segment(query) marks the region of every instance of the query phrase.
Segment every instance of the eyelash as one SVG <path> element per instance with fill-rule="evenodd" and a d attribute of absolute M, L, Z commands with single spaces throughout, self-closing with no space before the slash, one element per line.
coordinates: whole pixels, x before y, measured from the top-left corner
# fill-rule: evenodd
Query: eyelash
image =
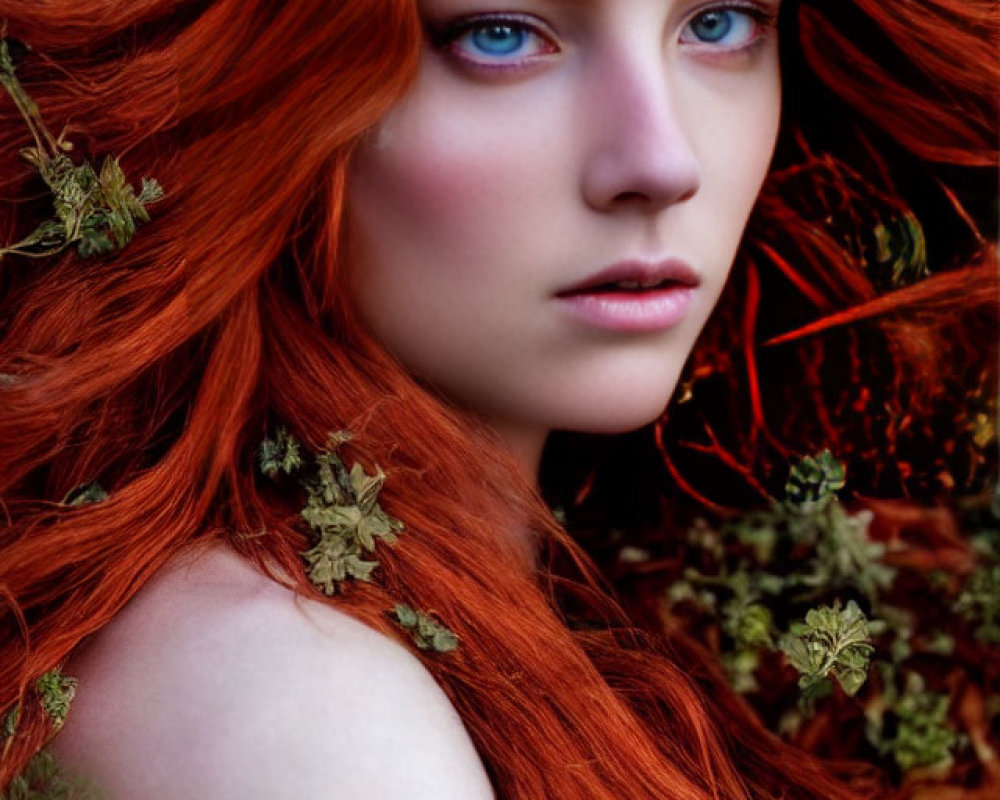
<path fill-rule="evenodd" d="M 495 75 L 528 69 L 546 56 L 561 52 L 553 37 L 534 18 L 522 15 L 498 13 L 469 16 L 438 26 L 428 26 L 428 37 L 433 48 L 443 53 L 466 68 Z M 712 13 L 736 12 L 749 18 L 755 29 L 751 39 L 745 43 L 731 47 L 696 40 L 683 42 L 701 52 L 722 58 L 751 52 L 761 46 L 768 34 L 777 27 L 777 11 L 768 6 L 753 2 L 722 3 L 697 10 L 686 23 L 682 31 L 687 31 L 698 19 Z M 460 53 L 457 44 L 463 37 L 492 28 L 505 27 L 527 38 L 535 39 L 542 49 L 538 52 L 510 60 L 503 60 L 485 55 L 479 60 Z"/>
<path fill-rule="evenodd" d="M 539 57 L 558 53 L 559 49 L 551 35 L 544 31 L 540 25 L 530 17 L 513 14 L 487 14 L 462 18 L 436 28 L 429 29 L 429 36 L 432 46 L 468 68 L 485 71 L 494 74 L 525 69 L 538 61 Z M 506 27 L 527 37 L 533 38 L 539 42 L 542 50 L 529 56 L 506 61 L 486 56 L 481 60 L 462 55 L 456 45 L 463 37 L 492 28 Z"/>
<path fill-rule="evenodd" d="M 733 47 L 718 46 L 707 42 L 689 42 L 693 46 L 704 51 L 711 50 L 723 57 L 732 54 L 748 53 L 758 48 L 772 31 L 776 30 L 778 15 L 776 8 L 750 2 L 730 2 L 697 10 L 684 27 L 685 32 L 697 20 L 711 13 L 735 12 L 747 16 L 756 29 L 751 39 L 741 45 Z"/>

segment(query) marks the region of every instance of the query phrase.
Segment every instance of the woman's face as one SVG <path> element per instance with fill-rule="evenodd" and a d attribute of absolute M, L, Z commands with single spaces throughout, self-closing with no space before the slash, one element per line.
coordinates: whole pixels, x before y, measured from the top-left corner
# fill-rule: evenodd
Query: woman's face
<path fill-rule="evenodd" d="M 463 406 L 482 414 L 522 449 L 552 429 L 613 433 L 641 427 L 662 413 L 690 350 L 720 293 L 773 152 L 781 107 L 775 22 L 778 0 L 419 0 L 426 35 L 421 70 L 413 89 L 363 144 L 352 165 L 348 193 L 348 272 L 353 296 L 365 322 L 406 368 Z"/>

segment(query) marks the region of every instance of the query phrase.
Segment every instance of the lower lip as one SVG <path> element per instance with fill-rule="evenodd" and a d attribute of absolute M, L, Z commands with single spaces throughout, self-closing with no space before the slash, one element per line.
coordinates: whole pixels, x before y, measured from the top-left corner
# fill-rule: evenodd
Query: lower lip
<path fill-rule="evenodd" d="M 638 291 L 619 291 L 570 294 L 558 297 L 574 315 L 595 326 L 618 331 L 647 332 L 668 329 L 678 324 L 686 317 L 692 301 L 695 286 L 678 284 L 663 288 Z"/>

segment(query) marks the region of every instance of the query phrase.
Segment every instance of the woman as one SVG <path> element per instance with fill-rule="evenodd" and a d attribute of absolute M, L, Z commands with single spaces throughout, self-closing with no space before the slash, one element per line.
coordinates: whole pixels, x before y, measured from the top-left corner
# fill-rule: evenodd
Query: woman
<path fill-rule="evenodd" d="M 87 261 L 68 251 L 47 260 L 4 257 L 0 489 L 9 521 L 0 552 L 5 608 L 0 708 L 17 711 L 4 744 L 3 781 L 10 781 L 60 724 L 36 681 L 61 665 L 80 685 L 53 752 L 112 797 L 332 797 L 697 798 L 856 796 L 810 759 L 781 745 L 729 699 L 708 700 L 658 642 L 629 628 L 540 498 L 534 480 L 551 430 L 609 434 L 638 429 L 660 418 L 695 339 L 721 291 L 781 132 L 785 148 L 831 113 L 802 90 L 803 69 L 819 76 L 840 100 L 832 115 L 882 132 L 870 158 L 853 138 L 858 165 L 908 152 L 921 161 L 981 166 L 993 157 L 990 3 L 827 3 L 606 0 L 495 4 L 473 0 L 66 2 L 36 7 L 0 0 L 10 37 L 31 44 L 18 74 L 52 126 L 66 123 L 78 152 L 120 154 L 126 175 L 154 175 L 167 192 L 127 248 Z M 737 278 L 753 297 L 763 248 L 808 227 L 772 194 L 763 196 Z M 16 109 L 3 105 L 0 150 L 7 197 L 30 197 L 29 173 L 15 155 L 26 139 Z M 869 281 L 802 238 L 793 240 L 825 269 L 837 308 L 876 296 Z M 43 202 L 2 206 L 6 243 L 46 213 Z M 988 264 L 936 283 L 927 296 L 944 297 L 958 285 L 989 296 Z M 370 542 L 344 539 L 346 507 L 370 522 Z M 574 569 L 555 573 L 545 560 L 563 551 Z M 779 40 L 788 93 L 782 121 Z M 871 60 L 896 42 L 895 64 Z"/>

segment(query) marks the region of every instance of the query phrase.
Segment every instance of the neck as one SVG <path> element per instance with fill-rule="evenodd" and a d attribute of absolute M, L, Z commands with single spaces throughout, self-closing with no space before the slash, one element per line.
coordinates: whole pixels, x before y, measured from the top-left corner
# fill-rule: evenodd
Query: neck
<path fill-rule="evenodd" d="M 526 479 L 533 484 L 537 483 L 543 449 L 549 433 L 549 429 L 538 427 L 530 427 L 522 424 L 510 423 L 503 421 L 491 420 L 490 424 L 499 435 L 521 468 Z"/>

